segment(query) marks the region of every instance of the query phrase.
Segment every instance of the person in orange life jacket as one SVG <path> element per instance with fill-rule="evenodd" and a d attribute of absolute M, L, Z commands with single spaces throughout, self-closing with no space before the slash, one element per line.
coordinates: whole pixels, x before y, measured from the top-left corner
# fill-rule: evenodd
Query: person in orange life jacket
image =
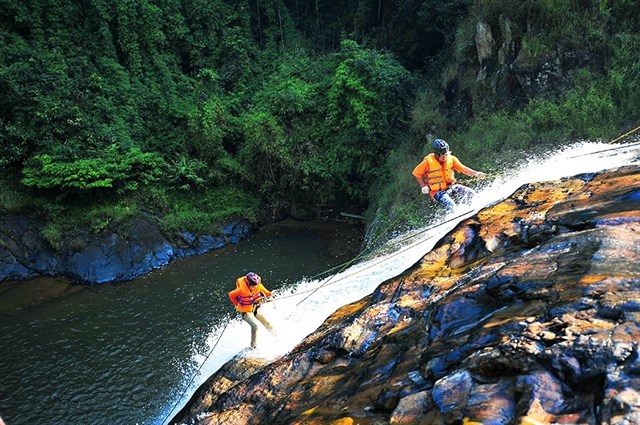
<path fill-rule="evenodd" d="M 486 174 L 472 169 L 462 164 L 458 158 L 451 154 L 448 143 L 441 139 L 435 139 L 433 143 L 433 152 L 425 157 L 422 162 L 415 167 L 412 173 L 422 188 L 422 194 L 429 194 L 431 198 L 442 204 L 449 212 L 453 212 L 457 206 L 457 202 L 464 201 L 468 201 L 473 198 L 476 194 L 474 190 L 460 184 L 455 184 L 456 180 L 454 176 L 454 170 L 470 176 L 481 178 L 486 177 Z"/>
<path fill-rule="evenodd" d="M 251 326 L 251 347 L 256 349 L 260 322 L 271 334 L 276 335 L 275 330 L 259 309 L 261 303 L 271 298 L 271 292 L 262 285 L 260 276 L 252 271 L 243 276 L 239 277 L 236 281 L 236 289 L 230 292 L 229 296 L 237 311 L 242 313 L 242 319 Z"/>

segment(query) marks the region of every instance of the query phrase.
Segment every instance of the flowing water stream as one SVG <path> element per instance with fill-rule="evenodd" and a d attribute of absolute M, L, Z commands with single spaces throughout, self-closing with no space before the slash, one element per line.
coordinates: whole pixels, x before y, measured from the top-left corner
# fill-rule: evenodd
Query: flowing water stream
<path fill-rule="evenodd" d="M 441 223 L 425 223 L 425 227 L 403 235 L 387 243 L 384 253 L 338 269 L 339 273 L 313 277 L 356 256 L 361 235 L 352 229 L 323 225 L 301 227 L 288 222 L 266 228 L 248 240 L 222 250 L 176 262 L 146 277 L 129 282 L 96 286 L 75 285 L 60 279 L 39 279 L 31 282 L 0 283 L 0 414 L 8 425 L 33 424 L 163 424 L 184 405 L 198 386 L 227 361 L 239 352 L 245 352 L 249 342 L 249 328 L 231 308 L 227 296 L 238 276 L 252 269 L 261 274 L 267 288 L 274 290 L 276 300 L 263 306 L 265 313 L 280 331 L 278 339 L 266 339 L 258 350 L 246 354 L 274 359 L 290 350 L 338 308 L 369 294 L 382 282 L 399 274 L 417 262 L 437 241 L 463 218 L 508 196 L 525 183 L 548 180 L 638 162 L 638 144 L 615 147 L 602 143 L 578 143 L 566 149 L 533 159 L 484 182 L 474 203 L 467 211 L 443 218 Z"/>

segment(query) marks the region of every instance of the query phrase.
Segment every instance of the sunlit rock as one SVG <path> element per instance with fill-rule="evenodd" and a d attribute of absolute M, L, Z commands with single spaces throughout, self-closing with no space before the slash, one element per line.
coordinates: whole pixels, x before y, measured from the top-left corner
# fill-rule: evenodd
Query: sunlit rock
<path fill-rule="evenodd" d="M 631 166 L 603 172 L 523 186 L 508 198 L 459 223 L 410 269 L 380 285 L 372 295 L 339 309 L 287 355 L 270 363 L 257 364 L 242 374 L 233 373 L 243 360 L 235 358 L 203 385 L 172 423 L 199 424 L 344 424 L 348 423 L 439 424 L 640 424 L 640 166 Z"/>
<path fill-rule="evenodd" d="M 443 417 L 446 423 L 451 423 L 461 420 L 467 405 L 473 384 L 473 380 L 471 374 L 465 370 L 460 371 L 446 376 L 436 381 L 432 390 L 432 396 L 435 404 L 438 410 Z"/>
<path fill-rule="evenodd" d="M 430 395 L 427 391 L 424 391 L 409 395 L 401 399 L 391 415 L 389 423 L 401 425 L 402 424 L 428 424 L 433 423 L 433 419 L 429 418 L 429 412 L 435 412 L 430 399 Z"/>

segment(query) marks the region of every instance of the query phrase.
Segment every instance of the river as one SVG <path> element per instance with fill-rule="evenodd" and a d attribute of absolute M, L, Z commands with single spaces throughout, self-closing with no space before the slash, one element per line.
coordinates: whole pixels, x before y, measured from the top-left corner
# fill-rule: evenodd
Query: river
<path fill-rule="evenodd" d="M 8 425 L 29 424 L 153 424 L 186 388 L 188 378 L 198 371 L 199 361 L 207 354 L 210 334 L 231 319 L 238 319 L 226 294 L 234 288 L 236 277 L 253 270 L 260 274 L 267 288 L 277 290 L 307 276 L 312 276 L 351 259 L 361 248 L 363 225 L 353 222 L 318 221 L 301 223 L 289 220 L 262 228 L 248 240 L 204 255 L 182 259 L 145 277 L 127 282 L 90 286 L 73 283 L 61 278 L 44 278 L 21 282 L 3 282 L 0 287 L 0 415 Z M 249 329 L 237 329 L 236 344 L 220 347 L 222 351 L 239 350 L 249 344 Z"/>
<path fill-rule="evenodd" d="M 358 252 L 361 233 L 324 225 L 301 226 L 292 222 L 281 223 L 264 229 L 246 241 L 219 251 L 178 261 L 146 277 L 125 283 L 94 286 L 77 285 L 58 279 L 42 279 L 26 282 L 0 284 L 0 414 L 9 425 L 32 424 L 163 424 L 183 405 L 198 386 L 235 354 L 244 352 L 249 342 L 249 328 L 231 309 L 227 296 L 236 277 L 250 270 L 260 272 L 267 287 L 275 291 L 276 301 L 265 306 L 265 313 L 280 331 L 280 336 L 251 354 L 274 358 L 287 352 L 339 307 L 369 294 L 383 281 L 396 276 L 414 264 L 448 231 L 460 220 L 483 206 L 499 201 L 525 183 L 555 179 L 638 162 L 637 144 L 628 147 L 586 142 L 576 144 L 561 151 L 533 158 L 482 183 L 475 204 L 461 214 L 443 217 L 440 223 L 425 223 L 424 227 L 390 241 L 384 252 L 320 277 L 314 275 L 352 258 Z"/>

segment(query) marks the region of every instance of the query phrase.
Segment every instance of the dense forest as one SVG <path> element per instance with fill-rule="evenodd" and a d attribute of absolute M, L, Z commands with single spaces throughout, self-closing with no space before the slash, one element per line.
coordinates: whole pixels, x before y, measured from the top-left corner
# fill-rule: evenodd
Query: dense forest
<path fill-rule="evenodd" d="M 419 216 L 425 204 L 409 172 L 428 150 L 433 137 L 445 137 L 468 165 L 491 171 L 535 148 L 555 145 L 574 138 L 607 139 L 637 124 L 640 115 L 640 6 L 637 0 L 417 0 L 397 1 L 333 0 L 80 0 L 68 3 L 49 0 L 0 0 L 0 166 L 0 214 L 35 214 L 43 224 L 43 234 L 54 247 L 81 225 L 98 232 L 144 214 L 168 231 L 215 233 L 220 224 L 235 218 L 261 223 L 289 214 L 302 217 L 327 209 L 366 213 L 368 217 L 402 214 L 409 223 Z"/>

